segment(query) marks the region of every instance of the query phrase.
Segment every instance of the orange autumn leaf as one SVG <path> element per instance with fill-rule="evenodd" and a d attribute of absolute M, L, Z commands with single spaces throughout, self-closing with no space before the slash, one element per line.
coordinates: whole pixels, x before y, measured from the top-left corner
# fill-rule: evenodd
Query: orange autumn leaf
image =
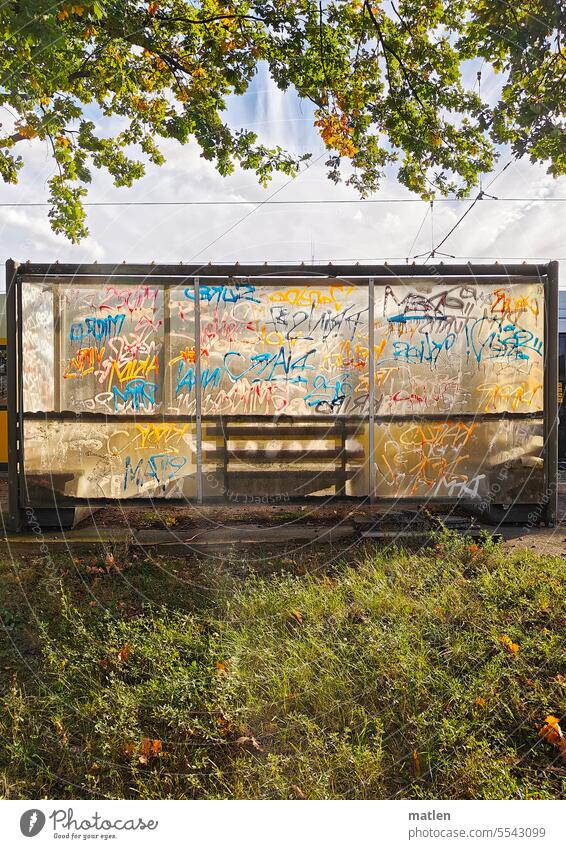
<path fill-rule="evenodd" d="M 291 611 L 291 616 L 294 620 L 300 624 L 303 624 L 303 617 L 302 613 L 298 610 L 297 611 L 296 609 Z"/>
<path fill-rule="evenodd" d="M 145 764 L 154 759 L 157 758 L 161 750 L 161 741 L 158 739 L 142 738 L 139 748 L 139 757 L 138 759 L 140 763 Z"/>
<path fill-rule="evenodd" d="M 157 2 L 150 2 L 148 6 L 148 14 L 151 15 L 155 15 L 159 7 L 159 3 Z"/>
<path fill-rule="evenodd" d="M 15 128 L 21 137 L 28 139 L 32 139 L 37 136 L 37 132 L 35 128 L 29 125 L 22 125 L 16 122 Z"/>
<path fill-rule="evenodd" d="M 487 702 L 484 698 L 480 697 L 476 698 L 475 703 L 474 703 L 476 707 L 482 708 L 486 707 Z"/>
<path fill-rule="evenodd" d="M 358 151 L 351 137 L 352 129 L 349 124 L 348 118 L 344 113 L 340 114 L 334 107 L 334 109 L 314 122 L 320 131 L 320 136 L 328 148 L 333 148 L 342 156 L 353 158 Z"/>
<path fill-rule="evenodd" d="M 561 758 L 566 762 L 566 739 L 560 726 L 558 717 L 551 714 L 546 716 L 544 724 L 537 734 L 545 739 L 559 750 Z"/>
<path fill-rule="evenodd" d="M 480 547 L 476 544 L 473 543 L 467 546 L 469 552 L 473 554 L 477 554 L 480 550 Z"/>
<path fill-rule="evenodd" d="M 414 769 L 414 773 L 416 777 L 421 777 L 421 764 L 420 757 L 418 752 L 415 748 L 412 753 L 413 765 Z"/>
<path fill-rule="evenodd" d="M 225 664 L 221 662 L 217 661 L 215 665 L 216 670 L 219 675 L 223 676 L 227 674 L 227 668 Z"/>
<path fill-rule="evenodd" d="M 557 717 L 553 715 L 547 715 L 545 719 L 545 723 L 539 731 L 539 736 L 543 737 L 554 745 L 558 745 L 563 738 L 563 734 Z"/>
<path fill-rule="evenodd" d="M 129 658 L 131 654 L 131 648 L 129 644 L 125 644 L 119 651 L 117 656 L 119 662 L 126 662 Z"/>
<path fill-rule="evenodd" d="M 519 651 L 519 645 L 511 640 L 507 635 L 501 635 L 498 639 L 502 645 L 509 653 L 513 654 L 517 654 Z"/>

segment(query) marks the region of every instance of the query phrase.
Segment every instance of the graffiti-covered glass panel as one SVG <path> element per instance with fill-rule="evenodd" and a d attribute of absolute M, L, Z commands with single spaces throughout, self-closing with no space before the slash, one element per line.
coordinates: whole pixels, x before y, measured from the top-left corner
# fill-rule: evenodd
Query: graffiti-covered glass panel
<path fill-rule="evenodd" d="M 375 304 L 376 394 L 376 414 L 539 412 L 543 409 L 544 290 L 542 285 L 529 283 L 479 283 L 463 281 L 441 283 L 431 279 L 402 282 L 376 287 Z"/>
<path fill-rule="evenodd" d="M 58 286 L 57 291 L 60 321 L 61 401 L 60 409 L 78 412 L 97 412 L 109 415 L 132 414 L 148 414 L 159 411 L 162 405 L 163 313 L 163 289 L 153 285 L 132 285 L 120 283 L 93 288 L 85 286 Z"/>
<path fill-rule="evenodd" d="M 164 379 L 166 391 L 164 396 L 168 401 L 166 412 L 177 415 L 194 415 L 196 406 L 196 391 L 197 359 L 195 341 L 195 287 L 191 283 L 177 287 L 173 287 L 166 292 L 166 311 L 169 318 L 169 338 L 165 340 L 167 347 L 165 362 Z M 204 373 L 204 383 L 206 386 L 208 375 Z M 201 370 L 201 387 L 203 384 L 203 376 Z"/>
<path fill-rule="evenodd" d="M 203 281 L 200 285 L 202 415 L 299 416 L 346 416 L 367 413 L 368 385 L 368 286 L 325 281 L 317 285 L 288 282 L 277 286 L 252 283 L 210 284 Z"/>
<path fill-rule="evenodd" d="M 90 499 L 103 498 L 117 499 L 146 497 L 161 498 L 187 497 L 194 498 L 196 492 L 195 439 L 194 425 L 180 421 L 168 423 L 105 423 L 45 422 L 27 421 L 25 425 L 26 488 L 31 499 L 36 504 L 52 503 L 54 498 L 63 503 L 65 497 Z"/>
<path fill-rule="evenodd" d="M 22 366 L 23 402 L 24 412 L 50 411 L 55 409 L 55 392 L 58 371 L 54 359 L 55 343 L 54 320 L 55 315 L 52 288 L 49 284 L 36 283 L 24 285 L 22 293 L 22 343 L 23 361 Z"/>
<path fill-rule="evenodd" d="M 371 305 L 369 279 L 292 278 L 166 277 L 110 277 L 26 279 L 22 280 L 22 374 L 24 426 L 24 477 L 31 503 L 44 504 L 60 499 L 199 498 L 232 502 L 337 497 L 428 500 L 457 499 L 498 503 L 539 501 L 545 492 L 543 439 L 544 359 L 544 286 L 533 279 L 453 277 L 375 279 Z"/>
<path fill-rule="evenodd" d="M 506 419 L 487 421 L 411 421 L 376 425 L 375 449 L 376 495 L 385 498 L 443 499 L 484 500 L 500 503 L 539 502 L 544 488 L 543 461 L 543 419 Z"/>

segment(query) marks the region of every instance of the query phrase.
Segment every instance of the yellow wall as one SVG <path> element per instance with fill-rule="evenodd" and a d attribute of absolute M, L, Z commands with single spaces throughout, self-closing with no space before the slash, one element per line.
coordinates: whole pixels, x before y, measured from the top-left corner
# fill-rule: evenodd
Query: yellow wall
<path fill-rule="evenodd" d="M 8 459 L 7 412 L 5 406 L 0 406 L 0 465 L 7 464 Z M 5 346 L 7 341 L 4 337 L 0 337 L 0 346 Z"/>

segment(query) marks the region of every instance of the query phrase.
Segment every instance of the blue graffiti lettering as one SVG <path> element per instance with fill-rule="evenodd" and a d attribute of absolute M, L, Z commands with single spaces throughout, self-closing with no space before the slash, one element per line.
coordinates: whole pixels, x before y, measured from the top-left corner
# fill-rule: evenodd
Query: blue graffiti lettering
<path fill-rule="evenodd" d="M 218 285 L 199 285 L 199 291 L 200 301 L 207 303 L 235 303 L 239 301 L 250 301 L 256 303 L 260 303 L 259 299 L 252 296 L 256 289 L 254 285 L 235 283 L 234 286 Z M 185 296 L 188 300 L 195 301 L 195 292 L 193 288 L 185 288 Z"/>
<path fill-rule="evenodd" d="M 196 384 L 196 374 L 194 366 L 191 363 L 183 374 L 184 363 L 179 363 L 175 393 L 177 397 L 183 389 L 191 393 Z M 211 371 L 207 368 L 201 370 L 200 381 L 202 390 L 206 390 L 210 384 L 213 389 L 219 386 L 221 378 L 221 369 L 217 367 Z"/>
<path fill-rule="evenodd" d="M 255 372 L 252 382 L 284 380 L 288 382 L 308 384 L 307 378 L 297 372 L 313 369 L 313 365 L 307 364 L 308 357 L 317 351 L 313 348 L 306 353 L 294 359 L 291 353 L 282 346 L 276 354 L 264 353 L 250 356 L 250 365 L 238 374 L 233 372 L 228 364 L 228 359 L 232 357 L 244 358 L 241 353 L 234 351 L 227 352 L 224 357 L 224 370 L 233 381 L 237 381 L 251 372 Z M 283 374 L 275 372 L 282 369 Z"/>
<path fill-rule="evenodd" d="M 157 384 L 149 382 L 142 378 L 135 378 L 128 381 L 124 386 L 123 392 L 115 386 L 112 387 L 114 402 L 114 407 L 117 412 L 120 408 L 120 402 L 123 402 L 123 409 L 130 407 L 136 411 L 143 409 L 149 409 L 154 407 Z"/>
<path fill-rule="evenodd" d="M 120 333 L 125 319 L 125 314 L 118 314 L 113 316 L 109 315 L 102 318 L 88 317 L 81 321 L 72 323 L 70 327 L 69 338 L 71 341 L 80 342 L 91 336 L 98 342 L 108 337 L 116 335 Z"/>
<path fill-rule="evenodd" d="M 425 339 L 420 340 L 420 345 L 413 345 L 408 342 L 395 341 L 393 345 L 394 350 L 393 353 L 394 357 L 408 363 L 413 362 L 423 363 L 424 362 L 435 364 L 443 351 L 449 351 L 456 339 L 456 335 L 452 333 L 447 334 L 445 338 L 440 341 L 436 341 L 430 338 L 428 332 L 424 332 Z"/>
<path fill-rule="evenodd" d="M 146 459 L 140 459 L 134 467 L 130 455 L 125 460 L 124 482 L 123 487 L 125 492 L 129 482 L 133 482 L 138 488 L 147 482 L 153 481 L 164 489 L 167 482 L 175 478 L 187 462 L 187 457 L 166 453 L 153 455 Z"/>
<path fill-rule="evenodd" d="M 305 403 L 310 407 L 316 407 L 318 412 L 323 412 L 325 407 L 331 411 L 335 411 L 341 407 L 346 399 L 352 396 L 354 389 L 352 384 L 349 380 L 349 373 L 345 373 L 333 380 L 328 380 L 323 374 L 316 375 L 313 381 L 313 390 L 305 395 Z"/>
<path fill-rule="evenodd" d="M 529 360 L 532 353 L 542 357 L 543 341 L 530 331 L 521 328 L 512 323 L 508 324 L 497 322 L 496 328 L 483 337 L 483 333 L 493 327 L 494 319 L 490 318 L 482 318 L 474 321 L 472 325 L 465 328 L 468 350 L 468 356 L 472 355 L 479 364 L 482 360 L 489 359 L 505 358 L 509 360 Z"/>

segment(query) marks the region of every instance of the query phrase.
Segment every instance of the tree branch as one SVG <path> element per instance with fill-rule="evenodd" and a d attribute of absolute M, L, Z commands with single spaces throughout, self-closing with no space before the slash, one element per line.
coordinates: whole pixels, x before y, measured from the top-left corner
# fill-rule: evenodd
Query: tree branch
<path fill-rule="evenodd" d="M 411 92 L 425 113 L 430 111 L 422 101 L 411 80 L 407 69 L 403 61 L 394 49 L 387 44 L 385 40 L 378 21 L 374 13 L 368 0 L 365 0 L 364 5 L 367 8 L 369 16 L 376 30 L 379 41 L 385 54 L 387 52 L 391 54 L 396 60 Z"/>

